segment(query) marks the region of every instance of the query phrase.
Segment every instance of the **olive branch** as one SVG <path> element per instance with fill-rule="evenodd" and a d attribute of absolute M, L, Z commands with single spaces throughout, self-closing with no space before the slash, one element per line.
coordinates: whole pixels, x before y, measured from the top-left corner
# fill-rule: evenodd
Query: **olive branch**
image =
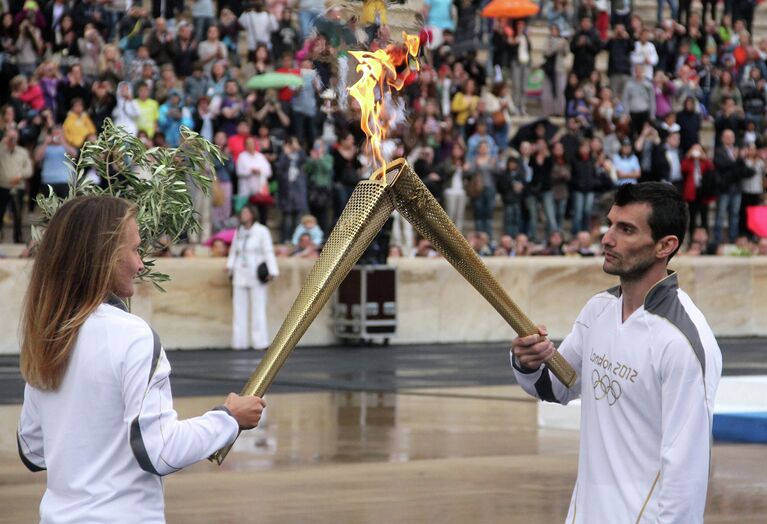
<path fill-rule="evenodd" d="M 193 208 L 193 188 L 209 195 L 213 184 L 212 167 L 213 160 L 223 160 L 219 148 L 186 127 L 181 127 L 181 142 L 178 148 L 147 148 L 138 138 L 128 133 L 107 118 L 98 139 L 83 145 L 78 159 L 68 158 L 73 180 L 67 197 L 62 199 L 53 194 L 37 197 L 37 203 L 41 211 L 41 221 L 32 228 L 33 240 L 39 241 L 47 224 L 61 205 L 72 198 L 88 195 L 109 195 L 126 199 L 134 203 L 138 209 L 136 220 L 142 241 L 139 250 L 145 269 L 137 278 L 151 282 L 159 291 L 164 291 L 160 283 L 170 281 L 170 276 L 154 269 L 155 263 L 152 254 L 177 242 L 184 233 L 195 233 L 201 230 L 198 213 Z M 105 189 L 93 183 L 88 176 L 93 171 L 107 183 Z"/>

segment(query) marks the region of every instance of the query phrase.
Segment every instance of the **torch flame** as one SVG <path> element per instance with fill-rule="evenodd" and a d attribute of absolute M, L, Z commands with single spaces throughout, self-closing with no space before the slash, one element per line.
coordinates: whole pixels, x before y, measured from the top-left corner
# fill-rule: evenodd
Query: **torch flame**
<path fill-rule="evenodd" d="M 397 91 L 401 90 L 410 71 L 409 57 L 413 57 L 412 65 L 417 72 L 420 67 L 416 59 L 419 49 L 419 36 L 409 35 L 403 32 L 404 46 L 390 43 L 386 48 L 373 51 L 350 51 L 351 55 L 359 62 L 355 70 L 361 74 L 361 78 L 349 89 L 349 93 L 359 102 L 361 110 L 361 128 L 366 135 L 372 151 L 374 163 L 379 164 L 385 180 L 386 164 L 380 147 L 388 131 L 385 119 L 385 94 L 393 89 Z M 405 71 L 397 72 L 402 69 L 404 63 Z"/>

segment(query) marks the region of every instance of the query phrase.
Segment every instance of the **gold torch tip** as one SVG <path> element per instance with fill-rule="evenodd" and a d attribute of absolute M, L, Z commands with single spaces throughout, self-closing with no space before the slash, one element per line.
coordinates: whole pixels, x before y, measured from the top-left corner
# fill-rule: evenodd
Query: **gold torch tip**
<path fill-rule="evenodd" d="M 405 158 L 398 158 L 386 164 L 372 173 L 368 180 L 381 184 L 385 186 L 394 184 L 402 172 L 409 167 L 409 166 Z"/>

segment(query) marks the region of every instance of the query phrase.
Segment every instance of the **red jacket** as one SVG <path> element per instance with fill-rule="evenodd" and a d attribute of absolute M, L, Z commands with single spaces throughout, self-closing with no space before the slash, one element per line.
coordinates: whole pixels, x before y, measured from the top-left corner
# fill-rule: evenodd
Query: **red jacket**
<path fill-rule="evenodd" d="M 30 83 L 27 90 L 17 97 L 36 111 L 41 111 L 45 106 L 45 101 L 43 92 L 40 85 L 37 83 Z"/>
<path fill-rule="evenodd" d="M 700 163 L 701 179 L 698 186 L 696 188 L 694 177 L 695 161 L 692 157 L 686 156 L 681 163 L 681 170 L 683 177 L 683 189 L 682 193 L 685 201 L 692 202 L 697 200 L 700 196 L 704 203 L 710 203 L 716 200 L 716 195 L 710 194 L 705 196 L 701 195 L 701 190 L 704 186 L 703 181 L 704 178 L 715 176 L 714 166 L 712 161 L 706 158 L 699 159 Z"/>
<path fill-rule="evenodd" d="M 295 90 L 289 87 L 284 87 L 279 90 L 278 95 L 278 100 L 285 102 L 290 102 L 294 96 Z M 287 73 L 291 74 L 300 75 L 300 69 L 294 68 L 285 68 L 281 67 L 276 69 L 276 72 L 281 73 Z"/>

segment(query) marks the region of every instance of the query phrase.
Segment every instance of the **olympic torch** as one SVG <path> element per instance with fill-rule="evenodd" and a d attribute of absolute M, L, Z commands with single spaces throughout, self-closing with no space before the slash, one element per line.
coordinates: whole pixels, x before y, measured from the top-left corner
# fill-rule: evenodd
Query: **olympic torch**
<path fill-rule="evenodd" d="M 485 297 L 519 335 L 524 336 L 538 333 L 537 327 L 521 311 L 506 293 L 405 160 L 398 159 L 387 165 L 381 153 L 381 145 L 386 133 L 386 111 L 383 94 L 389 88 L 402 89 L 409 75 L 418 68 L 417 60 L 411 65 L 408 58 L 418 54 L 418 37 L 404 35 L 405 46 L 390 45 L 385 50 L 350 52 L 359 62 L 357 70 L 363 76 L 348 92 L 360 102 L 363 129 L 368 136 L 373 157 L 383 166 L 356 187 L 269 349 L 242 391 L 242 395 L 264 396 L 289 355 L 318 314 L 378 233 L 395 208 Z M 576 372 L 562 356 L 557 353 L 546 364 L 562 383 L 569 387 L 576 381 Z M 231 449 L 231 445 L 211 455 L 210 460 L 221 464 Z"/>
<path fill-rule="evenodd" d="M 357 186 L 270 347 L 240 394 L 263 396 L 271 385 L 289 355 L 318 314 L 378 233 L 395 208 L 408 220 L 421 235 L 430 240 L 433 246 L 482 294 L 521 337 L 538 333 L 537 327 L 516 305 L 493 276 L 419 178 L 404 159 L 397 159 L 378 171 Z M 555 376 L 569 388 L 577 378 L 575 371 L 560 354 L 556 353 L 546 364 Z M 213 454 L 211 460 L 221 465 L 232 445 Z"/>

